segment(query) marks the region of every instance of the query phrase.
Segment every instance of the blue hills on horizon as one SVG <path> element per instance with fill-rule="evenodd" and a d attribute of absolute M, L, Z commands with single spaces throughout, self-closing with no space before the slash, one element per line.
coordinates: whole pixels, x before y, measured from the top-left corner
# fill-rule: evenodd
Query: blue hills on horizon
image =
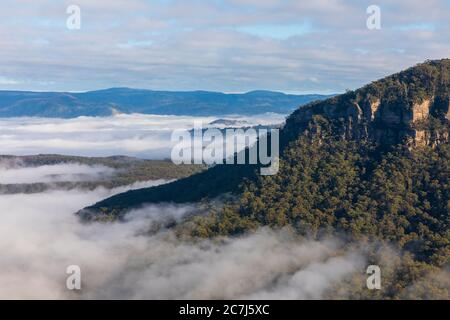
<path fill-rule="evenodd" d="M 250 115 L 270 112 L 286 114 L 291 112 L 300 106 L 313 101 L 325 99 L 333 95 L 310 94 L 300 95 L 286 94 L 279 92 L 259 90 L 240 94 L 229 94 L 217 92 L 201 91 L 157 91 L 141 89 L 121 88 L 112 88 L 108 89 L 76 93 L 68 92 L 0 91 L 0 117 L 39 117 L 62 118 L 73 118 L 81 116 L 108 116 L 119 113 L 135 113 L 165 115 L 208 116 L 215 116 L 235 114 Z"/>

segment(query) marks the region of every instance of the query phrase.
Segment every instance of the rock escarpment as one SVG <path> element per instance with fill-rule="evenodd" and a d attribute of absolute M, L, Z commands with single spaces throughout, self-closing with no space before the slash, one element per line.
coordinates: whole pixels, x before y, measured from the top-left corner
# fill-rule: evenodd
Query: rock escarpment
<path fill-rule="evenodd" d="M 409 69 L 372 83 L 360 89 L 319 102 L 311 103 L 297 110 L 288 120 L 286 124 L 286 131 L 300 132 L 306 129 L 313 118 L 319 116 L 339 122 L 339 133 L 343 139 L 368 139 L 381 144 L 390 145 L 401 143 L 406 143 L 411 146 L 435 145 L 439 143 L 448 142 L 448 125 L 450 121 L 450 58 L 437 61 L 429 61 Z M 440 122 L 441 126 L 436 126 L 436 122 Z"/>

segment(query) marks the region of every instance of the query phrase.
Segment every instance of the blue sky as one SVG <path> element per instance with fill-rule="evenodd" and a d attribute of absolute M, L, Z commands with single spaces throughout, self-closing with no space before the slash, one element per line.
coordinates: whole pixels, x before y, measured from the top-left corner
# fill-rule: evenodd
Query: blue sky
<path fill-rule="evenodd" d="M 208 90 L 228 92 L 240 92 L 261 89 L 300 93 L 332 93 L 354 88 L 427 59 L 450 58 L 450 2 L 446 0 L 396 0 L 346 0 L 209 0 L 69 0 L 3 0 L 0 12 L 0 90 L 81 91 L 120 86 L 164 90 Z M 67 7 L 73 3 L 81 8 L 81 30 L 66 29 Z M 377 4 L 381 10 L 381 30 L 369 30 L 366 26 L 367 6 Z"/>

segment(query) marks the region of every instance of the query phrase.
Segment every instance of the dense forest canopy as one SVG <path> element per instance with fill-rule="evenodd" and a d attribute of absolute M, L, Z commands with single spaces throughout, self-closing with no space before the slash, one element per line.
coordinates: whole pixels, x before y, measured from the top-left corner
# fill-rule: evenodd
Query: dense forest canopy
<path fill-rule="evenodd" d="M 448 270 L 450 254 L 450 196 L 450 147 L 448 143 L 411 149 L 404 145 L 395 145 L 387 149 L 369 141 L 347 141 L 335 134 L 335 124 L 322 118 L 316 120 L 314 127 L 320 127 L 320 139 L 312 139 L 305 135 L 290 143 L 282 155 L 279 174 L 267 177 L 256 176 L 254 180 L 246 180 L 242 185 L 242 194 L 234 201 L 230 201 L 221 209 L 212 211 L 209 215 L 194 217 L 179 226 L 178 234 L 199 237 L 239 236 L 266 226 L 276 229 L 286 228 L 303 237 L 321 239 L 333 236 L 344 238 L 349 247 L 364 244 L 373 263 L 383 267 L 385 288 L 379 293 L 368 292 L 362 284 L 366 279 L 361 275 L 355 276 L 347 286 L 352 298 L 448 298 L 450 286 Z M 398 254 L 386 256 L 385 247 L 393 248 Z M 440 123 L 448 132 L 448 124 Z M 414 289 L 409 288 L 414 282 Z"/>

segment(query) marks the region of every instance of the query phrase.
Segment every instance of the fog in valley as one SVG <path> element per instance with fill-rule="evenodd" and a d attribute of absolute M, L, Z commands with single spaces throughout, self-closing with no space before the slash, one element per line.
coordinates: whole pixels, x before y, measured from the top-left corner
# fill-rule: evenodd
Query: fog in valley
<path fill-rule="evenodd" d="M 129 213 L 126 222 L 103 224 L 82 224 L 73 213 L 83 207 L 123 190 L 107 190 L 99 188 L 94 191 L 75 190 L 69 191 L 54 191 L 29 195 L 22 194 L 0 195 L 0 209 L 2 222 L 0 226 L 0 298 L 12 299 L 21 298 L 150 298 L 154 299 L 217 298 L 319 298 L 335 282 L 361 268 L 364 261 L 363 256 L 356 252 L 346 252 L 336 255 L 340 243 L 331 240 L 320 242 L 295 240 L 286 232 L 275 232 L 263 229 L 255 234 L 236 239 L 224 239 L 219 242 L 207 240 L 196 243 L 186 243 L 176 239 L 171 230 L 162 230 L 152 236 L 147 233 L 152 224 L 167 218 L 181 219 L 185 214 L 192 214 L 194 208 L 190 206 L 158 205 L 150 206 Z M 82 290 L 77 294 L 65 288 L 67 275 L 66 268 L 70 265 L 79 265 L 82 273 Z"/>
<path fill-rule="evenodd" d="M 63 190 L 51 190 L 30 194 L 0 194 L 0 298 L 12 299 L 25 298 L 55 298 L 60 299 L 97 298 L 208 299 L 212 298 L 289 299 L 321 298 L 330 287 L 351 274 L 363 270 L 365 258 L 362 252 L 345 250 L 336 239 L 317 241 L 296 239 L 285 230 L 277 231 L 262 229 L 253 234 L 233 239 L 229 238 L 188 242 L 177 239 L 172 230 L 164 228 L 152 233 L 147 232 L 157 223 L 170 218 L 180 221 L 187 215 L 197 214 L 194 205 L 153 205 L 130 212 L 122 223 L 82 223 L 74 213 L 80 209 L 110 196 L 127 190 L 151 186 L 167 182 L 160 180 L 139 183 L 110 190 L 104 188 Z M 0 119 L 0 154 L 21 154 L 54 153 L 105 156 L 116 154 L 152 157 L 157 158 L 163 155 L 172 129 L 189 126 L 193 118 L 126 115 L 117 117 L 62 120 L 58 119 Z M 27 167 L 22 164 L 3 161 L 0 165 L 0 184 L 93 180 L 113 174 L 115 169 L 83 164 L 61 164 Z M 82 273 L 82 290 L 77 292 L 66 289 L 66 268 L 70 265 L 79 265 Z M 248 123 L 268 124 L 264 117 L 247 119 Z"/>

